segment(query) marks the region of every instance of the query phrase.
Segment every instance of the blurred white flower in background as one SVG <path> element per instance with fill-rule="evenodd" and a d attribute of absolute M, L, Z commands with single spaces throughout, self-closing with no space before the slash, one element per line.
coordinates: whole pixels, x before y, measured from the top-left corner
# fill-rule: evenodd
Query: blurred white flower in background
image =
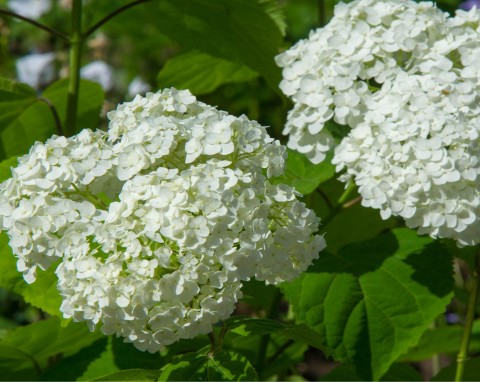
<path fill-rule="evenodd" d="M 21 82 L 25 83 L 38 90 L 39 90 L 48 85 L 55 79 L 56 75 L 54 61 L 55 55 L 52 51 L 47 53 L 35 53 L 19 58 L 16 62 L 17 79 Z"/>
<path fill-rule="evenodd" d="M 32 19 L 37 19 L 47 12 L 49 12 L 52 6 L 52 0 L 9 0 L 7 5 L 11 10 L 20 15 Z"/>
<path fill-rule="evenodd" d="M 139 94 L 143 95 L 150 91 L 151 88 L 149 84 L 143 80 L 140 76 L 136 76 L 130 83 L 128 86 L 128 95 L 133 98 L 134 96 Z"/>
<path fill-rule="evenodd" d="M 114 79 L 113 71 L 112 67 L 103 61 L 97 60 L 93 61 L 81 68 L 80 72 L 80 76 L 83 78 L 100 84 L 105 92 L 107 92 L 113 89 L 115 84 Z"/>

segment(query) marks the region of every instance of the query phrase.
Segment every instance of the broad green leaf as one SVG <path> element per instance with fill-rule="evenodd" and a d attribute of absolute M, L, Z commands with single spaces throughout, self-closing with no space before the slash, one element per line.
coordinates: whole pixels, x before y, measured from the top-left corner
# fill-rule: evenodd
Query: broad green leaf
<path fill-rule="evenodd" d="M 6 335 L 0 342 L 0 375 L 7 373 L 9 366 L 9 362 L 13 362 L 12 358 L 16 359 L 14 368 L 18 371 L 33 369 L 38 375 L 48 364 L 49 358 L 60 354 L 67 357 L 90 345 L 100 337 L 101 333 L 90 333 L 85 324 L 71 323 L 66 326 L 61 326 L 60 320 L 56 318 L 50 318 L 50 319 L 34 323 L 29 325 L 16 328 Z"/>
<path fill-rule="evenodd" d="M 35 102 L 27 108 L 14 120 L 0 132 L 1 144 L 0 150 L 4 157 L 16 156 L 26 154 L 35 141 L 44 141 L 54 134 L 58 134 L 55 122 L 51 110 L 45 103 L 39 102 Z"/>
<path fill-rule="evenodd" d="M 36 380 L 40 375 L 41 371 L 37 361 L 28 354 L 17 348 L 4 345 L 0 342 L 0 373 L 2 380 L 8 381 L 9 380 Z"/>
<path fill-rule="evenodd" d="M 122 370 L 130 369 L 134 368 L 139 369 L 157 369 L 162 359 L 158 353 L 152 354 L 137 350 L 132 344 L 124 343 L 122 339 L 109 336 L 107 345 L 98 357 L 90 363 L 78 380 L 83 381 L 94 380 L 110 374 L 116 373 Z"/>
<path fill-rule="evenodd" d="M 159 73 L 157 79 L 160 88 L 173 87 L 180 89 L 188 89 L 195 95 L 207 94 L 213 91 L 223 84 L 235 82 L 245 82 L 257 77 L 258 74 L 244 65 L 219 58 L 197 51 L 191 51 L 173 58 L 168 61 Z"/>
<path fill-rule="evenodd" d="M 289 325 L 269 319 L 257 319 L 248 317 L 234 316 L 225 321 L 225 325 L 234 333 L 244 336 L 248 336 L 254 334 L 261 335 L 275 333 L 280 336 L 297 341 L 302 342 L 310 346 L 324 350 L 325 348 L 322 343 L 322 339 L 318 333 L 311 329 L 306 325 Z"/>
<path fill-rule="evenodd" d="M 431 323 L 445 308 L 452 296 L 453 283 L 451 257 L 442 245 L 427 237 L 420 237 L 410 230 L 399 229 L 374 239 L 346 246 L 339 250 L 337 255 L 323 253 L 312 269 L 293 282 L 284 284 L 283 288 L 288 300 L 292 304 L 298 323 L 305 323 L 320 333 L 327 348 L 335 359 L 351 363 L 360 378 L 366 380 L 378 380 L 389 368 L 395 360 L 418 342 Z"/>
<path fill-rule="evenodd" d="M 382 219 L 378 210 L 371 208 L 365 208 L 358 202 L 347 208 L 342 208 L 326 226 L 322 220 L 327 216 L 331 208 L 326 204 L 325 199 L 327 196 L 332 205 L 336 205 L 338 200 L 345 190 L 345 184 L 333 178 L 319 185 L 322 193 L 315 192 L 309 195 L 305 198 L 310 208 L 314 209 L 317 215 L 321 217 L 320 230 L 325 233 L 325 237 L 329 253 L 337 253 L 340 248 L 348 244 L 366 240 L 376 237 L 381 233 L 398 226 L 398 221 L 393 217 L 387 220 Z M 350 200 L 356 199 L 356 195 L 352 195 Z"/>
<path fill-rule="evenodd" d="M 389 370 L 385 374 L 381 379 L 381 381 L 420 381 L 424 378 L 419 374 L 420 373 L 411 366 L 407 364 L 393 364 Z M 362 379 L 359 379 L 356 374 L 354 368 L 346 364 L 342 364 L 334 369 L 326 375 L 319 380 L 324 381 L 362 381 Z"/>
<path fill-rule="evenodd" d="M 270 16 L 274 21 L 281 32 L 282 36 L 285 36 L 287 27 L 286 16 L 284 10 L 284 4 L 280 4 L 277 0 L 258 0 L 259 3 Z"/>
<path fill-rule="evenodd" d="M 101 86 L 98 83 L 86 80 L 81 80 L 80 85 L 77 116 L 77 131 L 87 128 L 94 130 L 97 126 L 99 120 L 100 114 L 104 99 L 104 93 Z M 43 92 L 42 96 L 50 100 L 55 106 L 62 121 L 63 126 L 65 123 L 66 111 L 67 107 L 68 79 L 63 79 L 53 83 Z"/>
<path fill-rule="evenodd" d="M 0 136 L 2 145 L 0 147 L 0 155 L 4 157 L 9 157 L 26 153 L 30 147 L 35 141 L 39 141 L 43 142 L 54 134 L 59 134 L 58 128 L 50 108 L 46 103 L 39 101 L 32 103 L 19 114 L 6 126 L 1 129 Z M 77 125 L 78 130 L 85 128 L 96 129 L 98 122 L 101 108 L 103 103 L 104 95 L 103 91 L 100 85 L 91 81 L 81 80 L 80 84 Z M 43 92 L 42 97 L 48 100 L 55 108 L 63 125 L 65 122 L 68 86 L 68 79 L 63 79 L 55 82 Z"/>
<path fill-rule="evenodd" d="M 12 174 L 11 173 L 11 169 L 12 167 L 16 167 L 18 163 L 18 158 L 16 157 L 11 157 L 0 162 L 0 183 L 9 178 L 11 178 Z"/>
<path fill-rule="evenodd" d="M 478 356 L 466 360 L 464 373 L 462 381 L 480 381 L 480 357 Z M 450 365 L 444 368 L 435 376 L 430 381 L 454 381 L 457 366 L 454 360 Z"/>
<path fill-rule="evenodd" d="M 266 285 L 265 282 L 256 280 L 252 278 L 248 281 L 243 282 L 242 293 L 243 295 L 242 300 L 248 304 L 249 308 L 254 310 L 258 312 L 259 311 L 269 312 L 273 303 L 275 302 L 276 297 L 279 292 L 275 286 L 271 285 Z"/>
<path fill-rule="evenodd" d="M 322 163 L 314 165 L 303 155 L 295 151 L 289 149 L 287 158 L 285 171 L 283 175 L 273 179 L 273 183 L 284 183 L 294 187 L 299 192 L 304 195 L 310 194 L 322 183 L 333 177 L 335 174 L 335 169 L 328 158 Z"/>
<path fill-rule="evenodd" d="M 41 379 L 47 381 L 74 381 L 84 374 L 89 365 L 100 356 L 100 355 L 105 349 L 107 345 L 109 337 L 104 336 L 97 340 L 92 344 L 82 349 L 78 352 L 68 357 L 63 357 L 50 367 L 41 375 Z M 108 372 L 103 370 L 102 375 Z"/>
<path fill-rule="evenodd" d="M 415 362 L 430 358 L 436 354 L 441 353 L 454 355 L 458 353 L 463 333 L 463 326 L 459 325 L 454 325 L 430 329 L 425 332 L 417 345 L 400 358 L 400 361 Z M 480 352 L 480 319 L 474 322 L 471 334 L 469 348 L 471 352 Z"/>
<path fill-rule="evenodd" d="M 2 316 L 0 316 L 0 340 L 4 338 L 8 333 L 10 331 L 14 328 L 18 326 L 17 322 Z"/>
<path fill-rule="evenodd" d="M 261 380 L 269 380 L 271 376 L 277 375 L 283 375 L 287 374 L 289 370 L 296 367 L 299 363 L 304 361 L 304 355 L 309 346 L 301 342 L 292 341 L 276 333 L 270 334 L 265 360 L 266 361 L 262 370 L 262 375 L 258 377 Z M 245 356 L 254 367 L 256 362 L 258 362 L 258 351 L 263 336 L 255 335 L 243 336 L 230 331 L 225 337 L 223 343 L 223 349 L 237 352 Z"/>
<path fill-rule="evenodd" d="M 274 59 L 282 42 L 282 34 L 274 21 L 258 1 L 250 0 L 167 0 L 156 4 L 160 12 L 159 17 L 162 21 L 158 23 L 159 30 L 169 38 L 181 44 L 185 49 L 196 49 L 211 55 L 246 65 L 263 76 L 272 88 L 278 91 L 278 87 L 281 77 L 280 68 L 276 66 Z"/>
<path fill-rule="evenodd" d="M 159 375 L 159 370 L 131 369 L 128 370 L 124 370 L 109 374 L 99 378 L 92 380 L 95 381 L 156 381 Z"/>
<path fill-rule="evenodd" d="M 246 380 L 251 381 L 257 379 L 256 372 L 246 358 L 241 354 L 231 351 L 223 351 L 213 355 L 208 353 L 208 348 L 202 352 L 184 354 L 174 358 L 172 362 L 161 368 L 159 379 L 161 381 L 196 381 L 200 380 L 207 381 L 239 381 Z"/>
<path fill-rule="evenodd" d="M 9 239 L 5 232 L 0 232 L 0 268 L 3 272 L 0 272 L 0 287 L 4 288 L 10 291 L 18 294 L 22 296 L 24 300 L 32 305 L 41 309 L 51 315 L 61 317 L 59 309 L 61 304 L 61 297 L 56 287 L 57 283 L 57 278 L 55 274 L 56 264 L 53 264 L 47 271 L 37 270 L 37 278 L 35 282 L 31 284 L 26 283 L 21 273 L 17 271 L 16 260 L 8 243 Z"/>
<path fill-rule="evenodd" d="M 18 117 L 24 110 L 37 101 L 37 95 L 35 90 L 29 86 L 0 76 L 0 130 L 2 130 Z"/>

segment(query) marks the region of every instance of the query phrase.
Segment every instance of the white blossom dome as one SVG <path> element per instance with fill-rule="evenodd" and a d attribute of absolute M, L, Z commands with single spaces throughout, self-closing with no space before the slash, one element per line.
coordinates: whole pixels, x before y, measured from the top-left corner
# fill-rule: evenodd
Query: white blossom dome
<path fill-rule="evenodd" d="M 480 198 L 479 175 L 480 171 L 478 138 L 480 129 L 479 88 L 480 81 L 479 10 L 457 11 L 456 17 L 448 17 L 429 2 L 356 0 L 348 4 L 338 4 L 331 23 L 277 58 L 279 64 L 285 68 L 281 89 L 294 100 L 294 108 L 290 113 L 285 132 L 290 134 L 289 146 L 305 154 L 316 164 L 333 145 L 333 140 L 324 127 L 331 119 L 347 127 L 348 135 L 342 138 L 334 153 L 333 161 L 339 171 L 346 170 L 340 179 L 358 184 L 363 206 L 380 209 L 381 217 L 399 216 L 405 219 L 406 225 L 432 237 L 453 238 L 460 246 L 479 244 Z"/>
<path fill-rule="evenodd" d="M 416 2 L 409 0 L 357 0 L 346 4 L 340 3 L 335 7 L 334 16 L 326 26 L 311 32 L 308 39 L 302 40 L 286 51 L 276 57 L 277 64 L 283 68 L 283 78 L 280 84 L 281 90 L 294 101 L 294 107 L 289 113 L 284 133 L 289 135 L 288 147 L 303 153 L 315 164 L 324 160 L 327 151 L 333 147 L 334 141 L 331 132 L 324 128 L 326 123 L 332 120 L 339 124 L 354 127 L 363 120 L 363 115 L 366 110 L 366 102 L 378 88 L 388 79 L 395 78 L 399 71 L 415 71 L 419 62 L 429 50 L 434 42 L 444 37 L 446 29 L 446 15 L 436 8 L 429 2 Z"/>
<path fill-rule="evenodd" d="M 72 138 L 54 137 L 43 144 L 37 143 L 12 171 L 12 178 L 0 184 L 0 226 L 10 235 L 10 244 L 18 260 L 18 267 L 28 282 L 34 282 L 36 268 L 44 269 L 54 264 L 63 301 L 61 308 L 64 317 L 87 322 L 92 330 L 98 325 L 105 334 L 118 334 L 140 349 L 154 352 L 175 341 L 211 331 L 214 323 L 230 316 L 241 293 L 241 282 L 253 277 L 273 284 L 292 279 L 307 268 L 325 245 L 323 237 L 317 234 L 319 219 L 298 200 L 295 191 L 286 185 L 272 185 L 268 179 L 283 172 L 285 148 L 268 136 L 265 128 L 243 116 L 237 118 L 198 101 L 187 91 L 168 89 L 123 104 L 108 114 L 110 121 L 108 132 L 84 131 Z"/>

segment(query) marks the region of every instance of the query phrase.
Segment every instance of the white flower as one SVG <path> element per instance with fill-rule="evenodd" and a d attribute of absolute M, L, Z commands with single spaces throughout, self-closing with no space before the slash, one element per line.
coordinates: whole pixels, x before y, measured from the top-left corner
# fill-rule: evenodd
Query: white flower
<path fill-rule="evenodd" d="M 369 100 L 378 88 L 388 80 L 396 77 L 399 71 L 414 71 L 437 40 L 445 36 L 446 16 L 431 3 L 424 2 L 418 3 L 408 0 L 357 0 L 347 4 L 339 3 L 335 8 L 335 15 L 327 26 L 312 32 L 307 40 L 302 40 L 285 52 L 276 57 L 277 64 L 283 68 L 283 79 L 279 86 L 283 92 L 293 100 L 294 106 L 290 113 L 283 133 L 289 135 L 289 147 L 305 154 L 314 163 L 319 163 L 325 158 L 326 152 L 335 145 L 331 133 L 324 128 L 326 123 L 332 119 L 337 123 L 354 127 L 363 120 Z"/>
<path fill-rule="evenodd" d="M 352 178 L 359 187 L 363 205 L 380 209 L 384 218 L 394 215 L 403 217 L 407 225 L 432 236 L 453 238 L 461 245 L 474 245 L 480 242 L 478 235 L 480 212 L 480 189 L 478 185 L 480 148 L 478 144 L 480 113 L 476 105 L 480 88 L 476 84 L 471 86 L 472 98 L 464 98 L 470 111 L 468 117 L 451 104 L 458 104 L 459 94 L 456 84 L 447 94 L 442 93 L 443 85 L 434 80 L 435 87 L 431 87 L 432 76 L 420 75 L 398 77 L 388 88 L 388 95 L 398 100 L 395 113 L 387 113 L 380 122 L 374 112 L 366 112 L 365 122 L 355 127 L 336 149 L 333 162 L 337 164 L 337 171 L 346 167 L 347 171 L 341 178 L 346 181 Z M 375 95 L 381 104 L 386 95 L 383 89 Z M 426 98 L 425 107 L 420 109 L 416 106 L 417 100 Z M 465 79 L 458 78 L 458 87 L 462 92 Z M 406 82 L 416 84 L 408 89 L 403 88 Z"/>
<path fill-rule="evenodd" d="M 130 83 L 128 86 L 128 91 L 127 89 L 128 95 L 132 98 L 138 94 L 145 94 L 151 90 L 151 86 L 140 77 L 136 76 Z"/>
<path fill-rule="evenodd" d="M 81 68 L 80 73 L 82 78 L 96 82 L 101 85 L 104 91 L 107 92 L 113 89 L 114 85 L 114 80 L 113 71 L 111 67 L 101 60 L 93 61 Z"/>
<path fill-rule="evenodd" d="M 299 201 L 293 189 L 284 185 L 271 185 L 269 178 L 283 172 L 285 148 L 268 136 L 265 128 L 243 116 L 236 118 L 198 101 L 187 91 L 167 90 L 140 96 L 109 113 L 110 125 L 107 133 L 86 130 L 71 138 L 53 137 L 44 144 L 37 143 L 12 171 L 12 178 L 0 185 L 0 227 L 10 235 L 10 243 L 18 260 L 18 268 L 28 282 L 34 282 L 36 268 L 44 269 L 60 259 L 56 272 L 63 301 L 61 307 L 64 317 L 87 322 L 91 330 L 99 325 L 104 333 L 120 335 L 140 349 L 153 352 L 182 338 L 189 338 L 212 331 L 212 325 L 230 315 L 241 295 L 241 282 L 253 277 L 275 284 L 292 279 L 308 267 L 325 245 L 323 237 L 317 234 L 319 219 Z"/>
<path fill-rule="evenodd" d="M 50 84 L 55 78 L 55 72 L 54 63 L 55 55 L 52 51 L 47 53 L 33 53 L 20 58 L 16 62 L 17 77 L 19 81 L 27 84 L 37 90 L 38 90 Z"/>
<path fill-rule="evenodd" d="M 435 237 L 453 238 L 460 245 L 479 244 L 480 188 L 478 184 L 480 150 L 478 145 L 480 114 L 479 107 L 480 50 L 478 46 L 480 21 L 480 12 L 475 9 L 468 12 L 458 11 L 455 17 L 449 17 L 429 2 L 415 2 L 408 0 L 356 0 L 347 4 L 339 3 L 335 9 L 335 16 L 325 28 L 312 32 L 309 38 L 301 41 L 275 59 L 284 71 L 280 87 L 294 102 L 284 132 L 290 136 L 288 146 L 305 154 L 314 164 L 323 161 L 327 151 L 339 142 L 332 160 L 338 171 L 347 170 L 340 179 L 358 184 L 363 206 L 379 209 L 382 217 L 401 216 L 408 226 Z M 347 127 L 348 135 L 334 139 L 331 133 L 344 134 L 331 121 Z"/>
<path fill-rule="evenodd" d="M 46 13 L 50 11 L 52 4 L 51 0 L 8 0 L 8 7 L 15 12 L 25 17 L 33 19 L 37 19 Z"/>

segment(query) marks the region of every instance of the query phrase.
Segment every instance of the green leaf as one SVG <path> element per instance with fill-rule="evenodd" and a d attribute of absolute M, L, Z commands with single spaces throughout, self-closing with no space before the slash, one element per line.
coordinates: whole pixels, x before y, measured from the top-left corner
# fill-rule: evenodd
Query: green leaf
<path fill-rule="evenodd" d="M 60 320 L 56 318 L 50 318 L 50 319 L 34 323 L 29 325 L 16 328 L 6 335 L 0 342 L 0 375 L 4 376 L 9 371 L 9 363 L 15 358 L 15 368 L 16 372 L 20 371 L 33 370 L 36 374 L 40 374 L 41 370 L 47 367 L 49 358 L 61 354 L 66 357 L 76 353 L 81 349 L 90 345 L 100 337 L 103 336 L 99 333 L 90 333 L 85 324 L 71 323 L 66 326 L 61 326 Z"/>
<path fill-rule="evenodd" d="M 37 101 L 37 95 L 35 90 L 29 86 L 0 76 L 0 130 L 2 130 L 18 117 L 24 110 Z"/>
<path fill-rule="evenodd" d="M 263 76 L 272 88 L 278 91 L 278 87 L 281 77 L 281 72 L 274 62 L 274 56 L 279 53 L 279 48 L 282 42 L 282 34 L 275 22 L 258 1 L 250 0 L 191 0 L 187 1 L 167 0 L 156 4 L 160 13 L 159 18 L 163 21 L 157 25 L 159 30 L 168 37 L 181 44 L 184 48 L 200 50 L 210 55 L 246 65 Z"/>
<path fill-rule="evenodd" d="M 386 372 L 396 359 L 419 341 L 421 336 L 437 316 L 444 311 L 452 296 L 453 283 L 451 257 L 442 245 L 427 237 L 420 237 L 410 230 L 399 229 L 371 240 L 342 247 L 337 255 L 323 253 L 312 269 L 293 282 L 284 284 L 283 288 L 288 300 L 292 305 L 298 322 L 305 323 L 320 333 L 327 348 L 337 360 L 350 362 L 362 380 L 377 380 Z"/>
<path fill-rule="evenodd" d="M 272 305 L 275 301 L 278 291 L 276 287 L 272 285 L 266 285 L 265 282 L 256 280 L 252 278 L 248 281 L 244 281 L 242 284 L 242 292 L 243 296 L 242 299 L 249 307 L 255 311 L 262 311 L 266 312 L 270 311 Z"/>
<path fill-rule="evenodd" d="M 0 162 L 0 183 L 7 179 L 11 178 L 12 175 L 11 170 L 12 167 L 16 167 L 18 164 L 18 158 L 16 157 L 11 157 Z"/>
<path fill-rule="evenodd" d="M 212 355 L 207 353 L 208 349 L 204 350 L 203 352 L 189 353 L 175 357 L 172 362 L 164 366 L 160 371 L 159 380 L 166 381 L 196 381 L 200 380 L 207 381 L 228 381 L 257 380 L 257 376 L 255 371 L 249 362 L 244 356 L 232 351 L 223 351 Z"/>
<path fill-rule="evenodd" d="M 335 167 L 330 163 L 330 159 L 328 158 L 323 162 L 319 164 L 312 164 L 306 157 L 306 156 L 295 151 L 288 149 L 288 154 L 285 171 L 283 175 L 272 179 L 273 183 L 284 183 L 294 187 L 299 192 L 304 195 L 310 194 L 322 183 L 332 178 L 335 174 Z"/>
<path fill-rule="evenodd" d="M 240 316 L 233 316 L 228 319 L 225 322 L 226 327 L 234 333 L 244 336 L 248 336 L 254 334 L 260 335 L 276 333 L 278 335 L 290 339 L 302 342 L 310 346 L 325 350 L 322 339 L 319 334 L 304 324 L 298 325 L 290 325 L 268 319 L 258 319 Z"/>
<path fill-rule="evenodd" d="M 480 357 L 476 356 L 478 357 L 471 358 L 466 361 L 464 373 L 462 381 L 480 381 Z M 430 381 L 455 381 L 456 366 L 457 368 L 456 362 L 453 361 L 450 365 L 444 368 L 435 376 Z"/>
<path fill-rule="evenodd" d="M 100 113 L 104 100 L 104 92 L 102 88 L 98 83 L 81 79 L 80 84 L 77 117 L 77 131 L 87 128 L 95 130 L 98 124 Z M 68 86 L 68 79 L 63 79 L 55 82 L 51 85 L 43 92 L 42 96 L 50 100 L 57 110 L 62 122 L 64 126 L 66 117 Z"/>
<path fill-rule="evenodd" d="M 94 380 L 110 374 L 116 373 L 122 370 L 131 369 L 157 369 L 162 360 L 158 353 L 152 354 L 140 351 L 131 344 L 123 342 L 123 339 L 117 338 L 110 336 L 107 344 L 105 348 L 97 358 L 90 363 L 78 380 L 83 381 Z"/>
<path fill-rule="evenodd" d="M 160 88 L 173 87 L 180 89 L 189 89 L 193 94 L 198 95 L 211 93 L 220 86 L 227 83 L 245 82 L 255 78 L 259 75 L 244 65 L 219 58 L 197 51 L 191 51 L 173 58 L 168 61 L 159 73 L 157 79 Z"/>
<path fill-rule="evenodd" d="M 284 10 L 284 4 L 280 4 L 277 0 L 258 0 L 259 3 L 270 16 L 274 21 L 281 32 L 282 36 L 286 35 L 287 24 L 286 21 L 286 16 Z"/>
<path fill-rule="evenodd" d="M 17 156 L 27 153 L 29 149 L 35 141 L 44 141 L 57 132 L 56 126 L 50 109 L 45 103 L 39 102 L 35 102 L 27 108 L 14 120 L 0 132 L 1 143 L 0 152 L 5 157 Z"/>
<path fill-rule="evenodd" d="M 12 156 L 25 153 L 30 145 L 32 134 L 32 130 L 25 132 L 23 128 L 24 125 L 33 125 L 43 131 L 43 127 L 41 123 L 45 116 L 45 105 L 42 106 L 37 97 L 36 91 L 27 85 L 4 78 L 0 76 L 0 136 L 1 140 L 0 149 L 0 160 Z M 36 112 L 39 114 L 39 121 L 34 120 Z"/>
<path fill-rule="evenodd" d="M 10 291 L 18 294 L 22 296 L 24 300 L 32 305 L 41 309 L 51 315 L 61 317 L 61 313 L 59 310 L 61 303 L 61 297 L 56 287 L 57 283 L 57 278 L 55 274 L 56 264 L 52 264 L 47 271 L 37 270 L 37 278 L 35 282 L 31 284 L 26 283 L 21 273 L 17 271 L 16 260 L 8 244 L 9 238 L 4 232 L 0 232 L 0 268 L 3 272 L 0 272 L 0 287 L 4 288 Z"/>
<path fill-rule="evenodd" d="M 381 381 L 420 381 L 423 379 L 419 372 L 411 366 L 407 364 L 393 364 L 389 370 L 385 374 L 381 379 Z M 326 381 L 362 381 L 362 379 L 359 379 L 356 374 L 354 368 L 346 364 L 342 364 L 334 369 L 326 375 L 321 378 L 321 380 Z"/>
<path fill-rule="evenodd" d="M 41 371 L 35 359 L 34 359 L 28 354 L 14 347 L 4 345 L 0 343 L 0 372 L 3 380 L 7 381 L 10 380 L 36 380 L 39 376 Z"/>
<path fill-rule="evenodd" d="M 25 105 L 21 112 L 16 114 L 14 119 L 11 119 L 8 125 L 2 126 L 0 133 L 1 142 L 0 151 L 0 157 L 7 157 L 25 154 L 35 141 L 44 141 L 53 135 L 59 133 L 51 110 L 47 104 L 37 100 Z M 95 129 L 98 123 L 101 108 L 103 103 L 104 95 L 103 91 L 100 85 L 91 81 L 81 80 L 80 85 L 77 124 L 78 129 L 88 128 Z M 62 79 L 54 83 L 43 92 L 42 98 L 48 99 L 50 103 L 54 106 L 63 124 L 65 123 L 66 109 L 68 89 L 68 79 Z"/>
<path fill-rule="evenodd" d="M 156 381 L 159 375 L 159 371 L 157 370 L 133 369 L 128 370 L 124 370 L 109 374 L 99 378 L 92 380 L 95 381 Z"/>
<path fill-rule="evenodd" d="M 308 350 L 308 346 L 301 342 L 292 342 L 285 337 L 278 335 L 276 332 L 271 334 L 267 349 L 265 366 L 262 370 L 262 380 L 270 380 L 270 376 L 286 375 L 300 363 L 304 361 L 304 353 Z M 245 356 L 253 366 L 258 360 L 258 350 L 263 336 L 257 335 L 243 336 L 230 331 L 224 338 L 223 345 L 223 349 L 237 352 Z"/>
<path fill-rule="evenodd" d="M 78 352 L 68 357 L 64 357 L 46 370 L 41 376 L 41 379 L 47 381 L 74 381 L 84 374 L 87 368 L 94 360 L 98 358 L 105 349 L 107 345 L 109 337 L 105 336 L 95 341 L 93 344 L 82 349 Z M 108 372 L 103 370 L 102 375 L 106 374 Z"/>
<path fill-rule="evenodd" d="M 459 325 L 434 328 L 426 331 L 417 345 L 400 358 L 400 361 L 415 362 L 430 358 L 436 354 L 440 353 L 456 355 L 460 348 L 461 340 L 463 333 L 463 326 Z M 471 352 L 480 352 L 480 319 L 474 322 L 471 334 L 469 348 Z"/>

